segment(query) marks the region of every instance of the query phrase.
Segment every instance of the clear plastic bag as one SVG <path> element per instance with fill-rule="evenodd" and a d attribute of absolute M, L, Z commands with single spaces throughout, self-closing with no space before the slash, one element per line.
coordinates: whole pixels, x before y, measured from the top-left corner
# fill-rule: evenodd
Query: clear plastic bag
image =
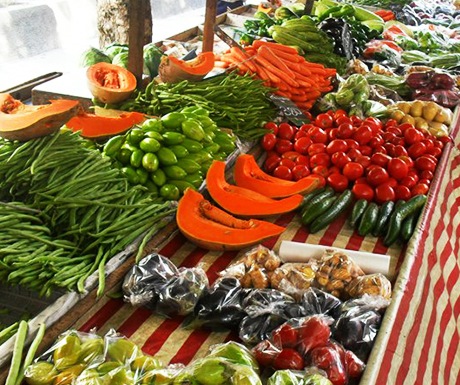
<path fill-rule="evenodd" d="M 315 260 L 312 260 L 306 263 L 285 263 L 276 269 L 274 271 L 270 278 L 270 283 L 272 288 L 279 290 L 292 296 L 297 300 L 300 300 L 304 292 L 310 288 L 314 281 L 318 267 Z"/>
<path fill-rule="evenodd" d="M 383 274 L 377 273 L 375 274 L 370 274 L 356 277 L 348 284 L 347 289 L 347 293 L 349 297 L 354 298 L 361 297 L 366 294 L 371 295 L 376 295 L 381 296 L 386 299 L 390 299 L 392 294 L 392 290 L 391 283 Z"/>
<path fill-rule="evenodd" d="M 311 371 L 278 370 L 271 375 L 268 380 L 267 385 L 333 385 L 322 373 L 311 373 Z"/>
<path fill-rule="evenodd" d="M 249 345 L 253 345 L 264 339 L 268 338 L 272 331 L 287 320 L 286 309 L 290 304 L 295 304 L 295 300 L 289 295 L 274 289 L 254 289 L 244 298 L 243 305 L 246 315 L 242 320 L 239 326 L 239 336 L 242 341 Z"/>
<path fill-rule="evenodd" d="M 308 316 L 317 314 L 321 314 L 330 316 L 335 319 L 340 315 L 340 308 L 342 304 L 341 300 L 331 294 L 319 289 L 312 287 L 305 292 L 302 296 L 300 303 L 302 310 L 303 316 Z"/>

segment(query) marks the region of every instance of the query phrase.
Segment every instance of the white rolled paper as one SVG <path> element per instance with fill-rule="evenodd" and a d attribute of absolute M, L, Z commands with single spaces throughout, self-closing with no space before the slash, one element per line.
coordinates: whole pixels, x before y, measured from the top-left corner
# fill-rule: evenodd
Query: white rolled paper
<path fill-rule="evenodd" d="M 390 256 L 383 254 L 378 254 L 366 252 L 350 250 L 329 246 L 316 245 L 290 241 L 282 241 L 278 253 L 283 262 L 304 262 L 312 258 L 320 259 L 326 250 L 334 250 L 342 252 L 352 258 L 361 268 L 366 274 L 381 273 L 387 276 L 389 275 L 390 261 Z"/>

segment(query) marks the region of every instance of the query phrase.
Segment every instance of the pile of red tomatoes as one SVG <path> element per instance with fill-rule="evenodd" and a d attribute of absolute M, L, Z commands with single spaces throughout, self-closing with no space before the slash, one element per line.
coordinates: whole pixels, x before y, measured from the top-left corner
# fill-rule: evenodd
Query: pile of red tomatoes
<path fill-rule="evenodd" d="M 450 139 L 446 137 L 437 137 L 419 130 L 409 123 L 399 124 L 394 119 L 389 119 L 385 122 L 373 117 L 361 118 L 354 116 L 348 116 L 344 110 L 318 114 L 310 123 L 297 127 L 285 122 L 278 124 L 270 122 L 265 125 L 269 131 L 261 138 L 261 145 L 267 154 L 264 164 L 264 170 L 271 175 L 287 180 L 298 180 L 312 173 L 324 176 L 331 187 L 339 193 L 350 187 L 356 198 L 381 203 L 390 200 L 406 200 L 415 195 L 427 193 L 444 146 Z"/>

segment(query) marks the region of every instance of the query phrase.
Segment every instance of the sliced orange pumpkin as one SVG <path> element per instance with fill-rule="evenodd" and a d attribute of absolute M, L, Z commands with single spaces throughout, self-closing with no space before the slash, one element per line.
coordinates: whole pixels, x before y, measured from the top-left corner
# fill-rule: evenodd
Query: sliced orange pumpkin
<path fill-rule="evenodd" d="M 163 56 L 160 63 L 158 71 L 161 81 L 169 83 L 175 83 L 183 80 L 198 81 L 203 79 L 205 75 L 209 73 L 214 67 L 215 57 L 213 52 L 203 52 L 198 54 L 196 58 L 186 61 L 177 58 L 173 56 Z"/>
<path fill-rule="evenodd" d="M 81 109 L 79 102 L 75 100 L 64 100 L 66 99 L 51 100 L 50 104 L 42 105 L 25 105 L 20 100 L 14 99 L 9 93 L 0 93 L 0 136 L 7 139 L 23 141 L 47 135 L 57 131 L 72 117 L 78 113 Z"/>
<path fill-rule="evenodd" d="M 135 76 L 131 72 L 124 68 L 110 63 L 100 62 L 89 67 L 86 72 L 88 86 L 92 95 L 101 102 L 110 104 L 114 103 L 118 103 L 129 98 L 132 93 L 136 89 L 137 83 Z"/>
<path fill-rule="evenodd" d="M 252 155 L 248 154 L 240 154 L 236 160 L 234 170 L 234 178 L 236 185 L 256 191 L 272 198 L 282 198 L 297 194 L 306 194 L 325 185 L 325 180 L 322 176 L 316 175 L 310 175 L 297 181 L 290 181 L 277 178 L 266 173 L 261 169 Z"/>
<path fill-rule="evenodd" d="M 213 205 L 198 192 L 188 187 L 179 201 L 176 216 L 177 226 L 184 236 L 196 245 L 209 250 L 237 250 L 257 244 L 271 237 L 280 235 L 284 231 L 284 227 L 279 226 L 267 221 L 253 219 L 245 220 L 236 218 L 230 214 Z"/>
<path fill-rule="evenodd" d="M 294 210 L 299 207 L 303 199 L 303 195 L 295 194 L 283 199 L 278 200 L 274 199 L 255 191 L 242 187 L 230 184 L 225 180 L 225 162 L 214 160 L 208 170 L 206 178 L 207 189 L 214 201 L 227 211 L 235 215 L 249 217 L 261 217 L 286 213 Z"/>
<path fill-rule="evenodd" d="M 145 119 L 145 115 L 138 112 L 128 112 L 122 113 L 116 116 L 105 116 L 89 113 L 82 113 L 70 119 L 66 124 L 66 126 L 75 132 L 80 131 L 82 136 L 88 138 L 103 138 L 109 136 L 117 135 L 123 133 L 135 125 L 142 123 Z"/>

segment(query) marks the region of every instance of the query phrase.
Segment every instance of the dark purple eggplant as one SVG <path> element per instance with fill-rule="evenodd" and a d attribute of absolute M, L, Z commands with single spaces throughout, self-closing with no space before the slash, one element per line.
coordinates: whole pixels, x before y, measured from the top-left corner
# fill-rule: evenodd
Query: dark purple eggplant
<path fill-rule="evenodd" d="M 408 75 L 406 79 L 406 84 L 413 89 L 419 89 L 428 88 L 431 80 L 432 74 L 435 71 L 427 71 L 425 72 L 414 72 Z"/>
<path fill-rule="evenodd" d="M 452 90 L 455 86 L 455 82 L 454 78 L 450 75 L 446 73 L 434 73 L 431 78 L 430 83 L 430 88 L 437 90 L 441 89 L 444 90 Z"/>

